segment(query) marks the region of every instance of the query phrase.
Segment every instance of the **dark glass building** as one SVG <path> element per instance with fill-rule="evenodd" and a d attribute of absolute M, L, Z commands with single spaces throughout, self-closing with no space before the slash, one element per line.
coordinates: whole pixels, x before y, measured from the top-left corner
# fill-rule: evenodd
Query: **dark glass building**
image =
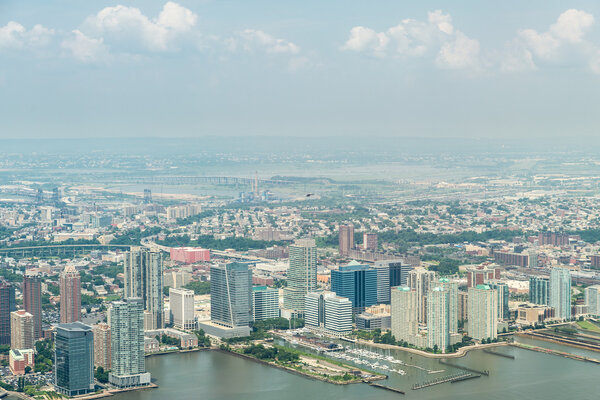
<path fill-rule="evenodd" d="M 0 345 L 11 345 L 11 334 L 10 313 L 16 310 L 15 295 L 15 287 L 5 281 L 1 281 L 0 284 Z"/>
<path fill-rule="evenodd" d="M 361 313 L 368 307 L 377 304 L 377 271 L 369 266 L 360 264 L 352 261 L 351 263 L 331 272 L 331 290 L 341 297 L 348 298 L 352 303 L 353 313 Z"/>
<path fill-rule="evenodd" d="M 93 332 L 91 327 L 80 322 L 74 322 L 57 325 L 55 333 L 54 385 L 57 392 L 70 397 L 89 393 L 94 391 L 94 361 Z"/>

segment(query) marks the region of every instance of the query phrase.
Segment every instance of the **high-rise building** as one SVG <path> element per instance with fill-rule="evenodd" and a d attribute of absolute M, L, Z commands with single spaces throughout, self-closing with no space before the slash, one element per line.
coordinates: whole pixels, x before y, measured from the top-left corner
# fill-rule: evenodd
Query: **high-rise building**
<path fill-rule="evenodd" d="M 415 345 L 416 336 L 418 332 L 418 300 L 416 291 L 406 286 L 392 287 L 391 296 L 391 328 L 392 334 L 397 341 L 403 341 Z"/>
<path fill-rule="evenodd" d="M 91 327 L 78 321 L 71 323 L 62 323 L 56 326 L 55 335 L 54 382 L 56 392 L 60 393 L 69 397 L 86 394 L 94 391 L 94 367 L 93 332 Z"/>
<path fill-rule="evenodd" d="M 447 278 L 440 278 L 437 283 L 437 285 L 448 291 L 449 311 L 449 329 L 450 333 L 458 333 L 458 282 L 451 281 Z"/>
<path fill-rule="evenodd" d="M 214 265 L 210 269 L 211 279 L 211 321 L 216 324 L 231 328 L 242 326 L 246 327 L 250 325 L 252 296 L 251 295 L 252 281 L 252 273 L 247 264 L 234 262 L 224 264 Z"/>
<path fill-rule="evenodd" d="M 150 383 L 151 376 L 145 369 L 144 336 L 144 307 L 142 298 L 128 298 L 121 301 L 113 302 L 110 309 L 112 369 L 109 375 L 109 383 L 121 388 L 146 385 Z"/>
<path fill-rule="evenodd" d="M 390 287 L 401 286 L 406 286 L 408 279 L 408 273 L 414 268 L 412 265 L 408 264 L 403 261 L 399 260 L 390 260 L 386 261 L 381 261 L 381 263 L 385 263 L 389 265 L 390 271 Z"/>
<path fill-rule="evenodd" d="M 252 320 L 257 321 L 275 318 L 279 318 L 279 290 L 265 286 L 256 286 L 252 288 Z"/>
<path fill-rule="evenodd" d="M 436 277 L 434 271 L 429 271 L 421 267 L 418 267 L 408 272 L 407 286 L 416 291 L 418 300 L 418 314 L 420 323 L 426 323 L 427 314 L 426 310 L 427 304 L 426 300 L 428 293 L 434 282 Z"/>
<path fill-rule="evenodd" d="M 299 239 L 294 244 L 289 246 L 289 267 L 287 273 L 287 286 L 284 292 L 284 305 L 286 309 L 294 310 L 300 313 L 304 313 L 304 301 L 306 294 L 317 290 L 317 251 L 314 239 Z"/>
<path fill-rule="evenodd" d="M 549 279 L 535 276 L 531 276 L 529 280 L 529 301 L 532 303 L 542 305 L 549 305 L 550 301 L 549 288 Z"/>
<path fill-rule="evenodd" d="M 340 266 L 338 270 L 331 271 L 331 291 L 335 292 L 337 296 L 348 298 L 352 303 L 354 313 L 358 314 L 364 311 L 366 307 L 377 304 L 377 271 L 369 266 L 360 264 L 354 261 L 345 266 Z"/>
<path fill-rule="evenodd" d="M 538 266 L 539 260 L 537 251 L 533 250 L 530 250 L 528 253 L 528 267 L 531 268 L 538 268 Z"/>
<path fill-rule="evenodd" d="M 94 365 L 97 367 L 102 367 L 106 371 L 110 370 L 112 366 L 111 341 L 111 329 L 109 325 L 105 323 L 100 323 L 100 324 L 93 326 L 94 348 Z"/>
<path fill-rule="evenodd" d="M 364 234 L 363 232 L 363 249 L 373 251 L 377 250 L 378 246 L 378 238 L 376 233 L 369 233 L 365 232 Z"/>
<path fill-rule="evenodd" d="M 498 295 L 498 299 L 497 303 L 498 309 L 498 320 L 510 320 L 509 299 L 509 288 L 507 284 L 503 282 L 492 281 L 487 283 L 491 288 L 496 290 Z"/>
<path fill-rule="evenodd" d="M 125 279 L 124 288 L 125 298 L 135 297 L 143 299 L 144 309 L 151 315 L 148 321 L 149 325 L 144 326 L 146 330 L 160 329 L 164 327 L 163 282 L 163 266 L 161 252 L 139 247 L 132 247 L 130 251 L 125 255 L 124 270 Z"/>
<path fill-rule="evenodd" d="M 469 336 L 478 340 L 489 339 L 493 339 L 497 338 L 498 305 L 497 306 L 498 296 L 497 291 L 493 289 L 488 285 L 476 285 L 478 286 L 469 288 L 468 295 L 468 314 L 469 318 L 468 329 Z"/>
<path fill-rule="evenodd" d="M 33 349 L 35 341 L 34 332 L 34 320 L 32 315 L 24 310 L 20 310 L 11 312 L 11 349 Z"/>
<path fill-rule="evenodd" d="M 194 293 L 192 290 L 184 289 L 177 289 L 169 288 L 169 300 L 171 317 L 171 321 L 175 328 L 186 330 L 192 330 L 196 328 L 196 323 L 194 305 Z"/>
<path fill-rule="evenodd" d="M 458 320 L 463 322 L 468 320 L 468 293 L 463 291 L 459 291 L 458 294 Z"/>
<path fill-rule="evenodd" d="M 390 267 L 388 263 L 377 262 L 371 267 L 377 271 L 377 304 L 390 304 Z"/>
<path fill-rule="evenodd" d="M 427 338 L 428 347 L 434 349 L 438 349 L 445 352 L 450 343 L 450 292 L 441 287 L 437 286 L 430 289 L 427 295 L 427 327 L 428 331 Z"/>
<path fill-rule="evenodd" d="M 42 337 L 42 321 L 41 298 L 41 280 L 39 276 L 35 275 L 29 275 L 25 274 L 23 281 L 23 305 L 25 310 L 33 316 L 34 324 L 34 334 L 36 340 Z"/>
<path fill-rule="evenodd" d="M 11 345 L 11 312 L 16 310 L 15 293 L 15 287 L 5 281 L 0 281 L 0 345 Z"/>
<path fill-rule="evenodd" d="M 483 284 L 488 280 L 497 280 L 501 279 L 501 270 L 498 268 L 490 268 L 483 266 L 472 268 L 467 268 L 467 288 L 474 287 L 478 285 Z"/>
<path fill-rule="evenodd" d="M 75 322 L 81 320 L 81 284 L 80 275 L 73 265 L 68 265 L 60 275 L 59 283 L 60 287 L 60 322 L 65 324 Z"/>
<path fill-rule="evenodd" d="M 330 292 L 314 292 L 306 295 L 305 304 L 306 304 L 305 319 L 306 326 L 313 329 L 322 330 L 334 335 L 343 336 L 352 332 L 352 304 L 348 298 L 338 296 L 334 293 Z"/>
<path fill-rule="evenodd" d="M 348 254 L 350 250 L 354 248 L 354 225 L 339 225 L 339 254 L 343 256 Z"/>
<path fill-rule="evenodd" d="M 559 319 L 566 320 L 571 318 L 571 280 L 569 268 L 555 267 L 551 269 L 549 290 L 550 298 L 550 303 L 549 305 L 555 309 L 555 317 Z"/>
<path fill-rule="evenodd" d="M 600 316 L 600 285 L 588 286 L 590 287 L 585 288 L 584 295 L 584 299 L 585 303 L 588 307 L 588 313 L 594 316 Z"/>

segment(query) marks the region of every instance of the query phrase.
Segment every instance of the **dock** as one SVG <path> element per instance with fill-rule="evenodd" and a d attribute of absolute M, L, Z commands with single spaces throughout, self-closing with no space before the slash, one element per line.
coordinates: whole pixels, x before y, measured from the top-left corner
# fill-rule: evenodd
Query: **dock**
<path fill-rule="evenodd" d="M 592 358 L 574 354 L 560 351 L 546 348 L 542 347 L 515 342 L 510 344 L 512 346 L 528 350 L 533 351 L 560 356 L 580 361 L 589 362 L 596 364 L 600 364 L 600 360 Z"/>
<path fill-rule="evenodd" d="M 413 390 L 417 390 L 429 387 L 436 385 L 450 382 L 451 383 L 458 382 L 479 377 L 481 376 L 470 373 L 465 374 L 460 372 L 459 374 L 455 374 L 425 382 L 421 383 L 414 384 L 412 387 Z"/>
<path fill-rule="evenodd" d="M 440 360 L 439 363 L 445 365 L 450 366 L 467 371 L 473 373 L 481 375 L 489 376 L 490 374 L 489 370 L 480 371 L 467 367 L 451 363 L 444 360 Z"/>
<path fill-rule="evenodd" d="M 382 389 L 383 389 L 394 392 L 400 394 L 404 395 L 405 393 L 405 392 L 398 389 L 387 386 L 372 382 L 365 381 L 369 386 L 376 387 Z"/>
<path fill-rule="evenodd" d="M 515 356 L 498 352 L 488 349 L 484 349 L 483 352 L 485 353 L 494 355 L 510 359 L 515 359 Z"/>

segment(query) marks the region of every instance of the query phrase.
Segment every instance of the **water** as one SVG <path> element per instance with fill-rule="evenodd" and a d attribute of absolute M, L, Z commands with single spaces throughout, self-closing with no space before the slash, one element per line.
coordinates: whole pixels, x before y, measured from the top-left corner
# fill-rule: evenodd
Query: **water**
<path fill-rule="evenodd" d="M 593 364 L 521 349 L 507 348 L 496 348 L 496 351 L 514 355 L 515 360 L 475 351 L 462 358 L 450 360 L 450 362 L 480 370 L 490 370 L 490 376 L 452 384 L 447 383 L 415 391 L 410 389 L 413 383 L 455 373 L 460 371 L 431 359 L 427 359 L 400 351 L 382 351 L 383 354 L 433 370 L 446 369 L 443 373 L 431 374 L 416 368 L 401 366 L 407 375 L 390 373 L 390 378 L 380 383 L 404 390 L 407 398 L 420 399 L 472 400 L 489 399 L 566 399 L 573 400 L 597 398 L 600 387 L 600 366 Z M 175 354 L 147 358 L 147 367 L 160 388 L 126 393 L 115 396 L 114 400 L 144 400 L 185 399 L 222 400 L 226 399 L 247 400 L 297 400 L 318 399 L 371 400 L 396 399 L 402 395 L 361 384 L 339 386 L 309 379 L 220 352 L 202 352 Z"/>

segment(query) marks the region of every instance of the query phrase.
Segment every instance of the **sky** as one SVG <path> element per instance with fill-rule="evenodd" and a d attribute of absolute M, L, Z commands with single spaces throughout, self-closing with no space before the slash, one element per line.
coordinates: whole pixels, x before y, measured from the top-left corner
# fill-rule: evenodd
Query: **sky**
<path fill-rule="evenodd" d="M 0 0 L 0 138 L 201 137 L 205 136 L 342 137 L 496 138 L 531 139 L 571 138 L 578 140 L 600 136 L 600 1 L 459 1 L 395 1 L 330 0 L 326 1 L 238 0 L 156 1 Z"/>

